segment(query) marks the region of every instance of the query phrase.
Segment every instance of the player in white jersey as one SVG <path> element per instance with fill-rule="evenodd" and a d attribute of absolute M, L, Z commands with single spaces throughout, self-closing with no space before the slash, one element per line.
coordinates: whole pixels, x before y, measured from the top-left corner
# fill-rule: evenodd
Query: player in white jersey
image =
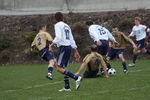
<path fill-rule="evenodd" d="M 61 12 L 57 12 L 55 15 L 55 18 L 57 22 L 55 25 L 55 37 L 53 41 L 53 42 L 50 47 L 52 47 L 50 48 L 54 47 L 56 44 L 58 48 L 59 46 L 59 52 L 57 58 L 57 63 L 56 67 L 59 72 L 63 74 L 64 74 L 64 80 L 65 84 L 64 88 L 63 88 L 59 90 L 60 92 L 63 91 L 69 91 L 71 90 L 70 87 L 69 77 L 74 78 L 72 79 L 76 80 L 76 89 L 78 89 L 80 85 L 80 82 L 82 78 L 81 77 L 74 74 L 70 72 L 67 68 L 68 62 L 71 55 L 71 49 L 73 48 L 75 52 L 74 55 L 77 60 L 79 60 L 80 56 L 78 52 L 76 44 L 73 37 L 71 29 L 67 24 L 63 22 L 63 14 Z"/>
<path fill-rule="evenodd" d="M 141 22 L 141 18 L 139 17 L 135 17 L 134 24 L 135 22 L 135 25 L 132 30 L 132 31 L 129 36 L 130 37 L 131 37 L 135 36 L 136 40 L 137 49 L 133 49 L 133 52 L 134 54 L 132 63 L 127 66 L 135 66 L 135 63 L 137 58 L 139 54 L 139 53 L 143 52 L 141 53 L 146 53 L 150 54 L 150 50 L 148 50 L 145 48 L 145 44 L 146 32 L 149 32 L 150 31 L 149 27 L 148 29 L 147 26 L 140 24 Z"/>
<path fill-rule="evenodd" d="M 110 40 L 117 43 L 115 39 L 109 31 L 109 30 L 106 29 L 106 28 L 99 25 L 95 24 L 91 21 L 87 21 L 86 24 L 88 27 L 89 34 L 90 36 L 94 41 L 98 48 L 98 53 L 99 53 L 103 56 L 105 56 L 106 55 L 108 51 L 109 43 L 108 44 L 109 40 Z"/>

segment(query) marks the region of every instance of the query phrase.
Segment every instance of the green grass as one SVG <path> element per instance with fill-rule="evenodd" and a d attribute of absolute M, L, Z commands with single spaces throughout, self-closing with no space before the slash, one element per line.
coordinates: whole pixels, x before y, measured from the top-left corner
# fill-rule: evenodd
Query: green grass
<path fill-rule="evenodd" d="M 137 66 L 135 67 L 129 68 L 130 72 L 127 75 L 123 73 L 121 63 L 115 60 L 112 64 L 116 70 L 117 72 L 116 76 L 111 77 L 107 79 L 103 78 L 84 79 L 79 90 L 75 90 L 75 81 L 71 79 L 71 87 L 72 91 L 70 92 L 59 92 L 57 91 L 63 87 L 63 76 L 59 73 L 55 71 L 54 72 L 54 80 L 47 80 L 45 77 L 47 73 L 47 65 L 18 65 L 4 66 L 0 66 L 0 100 L 150 100 L 150 66 L 149 64 L 150 60 L 144 60 L 142 61 L 138 61 Z M 73 72 L 74 72 L 78 69 L 80 64 L 70 64 L 69 69 Z"/>

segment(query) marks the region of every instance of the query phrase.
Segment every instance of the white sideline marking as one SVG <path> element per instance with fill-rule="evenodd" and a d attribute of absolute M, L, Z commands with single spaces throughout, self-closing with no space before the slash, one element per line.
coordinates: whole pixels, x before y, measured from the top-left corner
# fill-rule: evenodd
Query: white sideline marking
<path fill-rule="evenodd" d="M 131 91 L 141 90 L 146 88 L 150 88 L 150 86 L 143 86 L 145 87 L 133 88 L 125 89 L 111 90 L 113 91 L 107 90 L 94 92 L 94 94 L 103 94 L 111 92 L 118 92 Z M 53 96 L 46 97 L 36 98 L 39 100 L 47 100 L 53 98 L 60 98 L 55 96 L 57 95 Z M 79 94 L 79 96 L 86 96 L 91 95 L 91 93 L 87 93 L 83 92 L 86 94 Z M 66 95 L 63 97 L 72 97 L 77 96 L 72 94 L 70 95 Z M 62 95 L 61 98 L 63 98 Z"/>
<path fill-rule="evenodd" d="M 10 90 L 0 91 L 0 93 L 9 93 L 18 91 L 30 89 L 35 88 L 43 87 L 44 86 L 58 84 L 64 82 L 62 81 L 56 81 L 58 82 L 48 83 L 37 85 L 31 86 L 24 88 L 20 89 Z"/>
<path fill-rule="evenodd" d="M 10 90 L 0 91 L 0 93 L 10 93 L 18 91 L 30 89 L 34 88 L 43 87 L 44 86 L 58 84 L 64 82 L 62 81 L 56 81 L 58 82 L 49 83 L 38 85 L 31 86 L 24 88 L 20 89 Z M 138 69 L 140 70 L 130 70 L 129 73 L 132 72 L 140 72 L 144 70 L 142 70 Z M 121 74 L 123 74 L 122 72 Z"/>

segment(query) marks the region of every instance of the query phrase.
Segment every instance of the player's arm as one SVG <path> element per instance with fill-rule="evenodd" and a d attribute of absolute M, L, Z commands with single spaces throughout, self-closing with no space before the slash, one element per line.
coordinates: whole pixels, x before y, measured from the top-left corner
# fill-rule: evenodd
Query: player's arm
<path fill-rule="evenodd" d="M 35 39 L 34 39 L 31 45 L 31 51 L 33 51 L 33 49 L 36 44 Z"/>
<path fill-rule="evenodd" d="M 81 71 L 86 68 L 87 64 L 89 63 L 90 59 L 89 55 L 88 55 L 84 58 L 83 62 L 78 70 L 75 74 L 78 75 L 80 75 Z"/>
<path fill-rule="evenodd" d="M 46 33 L 46 37 L 49 42 L 52 42 L 53 40 L 52 36 L 48 33 Z M 52 48 L 50 43 L 49 46 L 49 51 L 52 52 Z"/>
<path fill-rule="evenodd" d="M 135 43 L 134 44 L 133 40 L 128 37 L 124 34 L 122 32 L 122 35 L 126 41 L 130 42 L 135 50 L 136 48 L 137 50 L 137 47 Z"/>
<path fill-rule="evenodd" d="M 60 27 L 55 25 L 55 29 L 54 27 L 55 31 L 55 37 L 52 44 L 51 43 L 51 47 L 55 47 L 53 46 L 57 44 L 60 42 L 61 38 L 61 31 Z"/>
<path fill-rule="evenodd" d="M 105 28 L 104 28 L 106 31 L 108 35 L 108 38 L 113 42 L 117 43 L 116 39 L 114 37 L 109 31 L 110 30 L 108 30 Z"/>
<path fill-rule="evenodd" d="M 134 28 L 132 28 L 132 32 L 128 35 L 129 38 L 134 36 L 135 35 Z"/>
<path fill-rule="evenodd" d="M 52 36 L 48 33 L 46 33 L 47 40 L 49 41 L 53 41 L 53 40 Z"/>
<path fill-rule="evenodd" d="M 100 55 L 99 54 L 100 63 L 104 71 L 104 74 L 107 79 L 109 77 L 107 71 L 107 67 L 105 62 L 102 56 Z"/>

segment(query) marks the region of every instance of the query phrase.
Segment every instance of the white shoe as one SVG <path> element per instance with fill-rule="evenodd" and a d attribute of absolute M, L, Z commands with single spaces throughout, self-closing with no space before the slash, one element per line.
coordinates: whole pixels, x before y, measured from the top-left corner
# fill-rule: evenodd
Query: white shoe
<path fill-rule="evenodd" d="M 60 92 L 67 91 L 71 91 L 71 89 L 67 89 L 63 88 L 58 91 Z"/>
<path fill-rule="evenodd" d="M 134 67 L 136 65 L 133 63 L 127 65 L 130 67 Z"/>
<path fill-rule="evenodd" d="M 77 90 L 80 86 L 80 85 L 82 78 L 80 75 L 76 81 L 76 88 Z"/>
<path fill-rule="evenodd" d="M 125 72 L 127 75 L 128 71 L 129 70 L 124 70 L 124 74 Z"/>
<path fill-rule="evenodd" d="M 51 80 L 53 79 L 52 74 L 53 73 L 48 73 L 47 78 Z"/>

